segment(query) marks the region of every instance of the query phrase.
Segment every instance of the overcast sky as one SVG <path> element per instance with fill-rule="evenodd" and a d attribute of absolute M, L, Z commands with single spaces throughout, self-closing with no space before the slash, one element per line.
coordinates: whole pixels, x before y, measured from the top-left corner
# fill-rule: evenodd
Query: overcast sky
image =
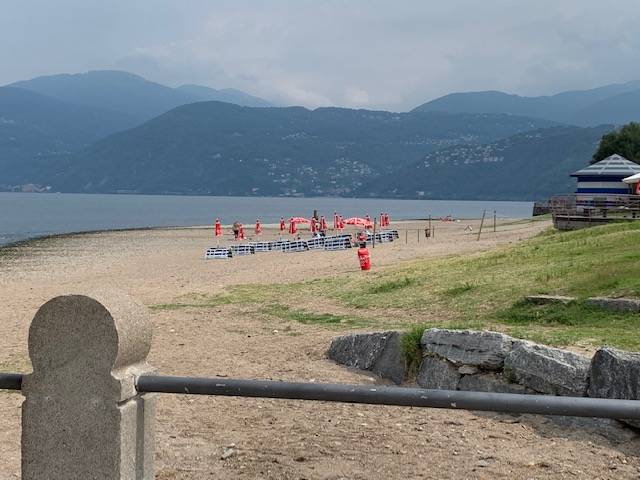
<path fill-rule="evenodd" d="M 232 87 L 284 104 L 296 104 L 311 107 L 328 105 L 405 110 L 449 92 L 492 89 L 527 95 L 549 94 L 564 90 L 586 88 L 640 78 L 640 0 L 386 0 L 273 0 L 269 1 L 163 0 L 0 0 L 0 84 L 47 74 L 104 69 L 123 69 L 172 86 L 192 82 L 217 88 Z"/>

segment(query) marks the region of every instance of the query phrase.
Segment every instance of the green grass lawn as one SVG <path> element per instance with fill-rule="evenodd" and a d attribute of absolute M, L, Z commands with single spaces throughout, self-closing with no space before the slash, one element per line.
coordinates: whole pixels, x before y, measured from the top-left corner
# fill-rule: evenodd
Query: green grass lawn
<path fill-rule="evenodd" d="M 521 301 L 528 294 L 562 294 L 583 298 L 602 295 L 640 297 L 640 222 L 601 226 L 572 232 L 549 231 L 523 243 L 489 252 L 420 260 L 363 274 L 359 272 L 332 278 L 284 285 L 234 287 L 222 295 L 178 298 L 175 303 L 155 308 L 207 307 L 221 304 L 255 304 L 257 313 L 296 322 L 320 324 L 335 329 L 372 328 L 398 328 L 410 330 L 416 338 L 422 329 L 435 326 L 453 328 L 478 328 L 498 330 L 520 337 L 554 345 L 581 345 L 587 347 L 609 345 L 632 350 L 640 350 L 640 315 L 614 313 L 587 306 L 580 300 L 568 306 L 556 305 L 537 306 Z M 345 314 L 335 315 L 323 310 L 323 305 L 341 309 Z M 298 305 L 312 305 L 303 309 Z"/>

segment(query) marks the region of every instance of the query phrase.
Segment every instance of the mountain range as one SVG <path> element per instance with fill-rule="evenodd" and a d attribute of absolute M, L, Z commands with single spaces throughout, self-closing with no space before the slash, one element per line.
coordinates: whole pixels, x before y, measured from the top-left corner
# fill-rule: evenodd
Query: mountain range
<path fill-rule="evenodd" d="M 54 188 L 64 191 L 97 192 L 178 193 L 232 195 L 352 195 L 366 182 L 381 175 L 391 175 L 399 168 L 417 161 L 427 152 L 453 145 L 492 142 L 504 136 L 555 125 L 547 121 L 498 114 L 394 113 L 378 111 L 325 108 L 310 110 L 300 107 L 276 108 L 252 108 L 217 102 L 202 102 L 176 108 L 136 128 L 112 135 L 68 157 L 65 170 L 58 173 L 48 171 L 44 177 Z"/>
<path fill-rule="evenodd" d="M 406 113 L 336 108 L 273 107 L 269 102 L 237 90 L 188 85 L 171 88 L 122 71 L 95 71 L 82 74 L 46 76 L 0 87 L 0 190 L 17 190 L 28 184 L 49 185 L 50 190 L 72 192 L 112 192 L 235 195 L 309 195 L 380 196 L 406 198 L 515 199 L 541 199 L 553 193 L 566 193 L 573 188 L 569 173 L 587 164 L 602 134 L 627 121 L 640 119 L 640 82 L 611 85 L 590 90 L 566 92 L 546 97 L 525 97 L 498 92 L 453 93 L 426 103 Z"/>
<path fill-rule="evenodd" d="M 38 77 L 30 80 L 16 82 L 7 86 L 32 91 L 67 103 L 123 113 L 133 118 L 139 123 L 143 122 L 181 105 L 203 101 L 219 101 L 254 107 L 263 107 L 274 106 L 267 101 L 233 89 L 218 90 L 208 87 L 196 85 L 185 85 L 173 88 L 150 81 L 131 73 L 120 71 L 92 71 L 81 74 L 64 74 Z"/>
<path fill-rule="evenodd" d="M 634 81 L 622 84 L 614 84 L 589 90 L 569 91 L 550 96 L 527 97 L 496 91 L 489 91 L 458 93 L 449 94 L 416 107 L 413 111 L 438 111 L 452 113 L 499 113 L 533 117 L 581 126 L 596 126 L 602 124 L 620 124 L 640 119 L 640 81 Z"/>

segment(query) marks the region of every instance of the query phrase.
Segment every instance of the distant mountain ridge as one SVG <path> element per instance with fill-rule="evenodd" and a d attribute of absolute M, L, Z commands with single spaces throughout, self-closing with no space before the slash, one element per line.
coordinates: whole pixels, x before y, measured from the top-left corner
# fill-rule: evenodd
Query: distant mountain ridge
<path fill-rule="evenodd" d="M 217 101 L 235 104 L 240 106 L 255 107 L 274 107 L 275 105 L 263 99 L 248 94 L 239 90 L 229 88 L 217 90 L 206 86 L 194 85 L 189 84 L 187 85 L 181 85 L 175 89 L 186 93 L 199 101 Z"/>
<path fill-rule="evenodd" d="M 37 77 L 32 79 L 13 83 L 8 86 L 33 91 L 68 103 L 115 111 L 132 117 L 141 123 L 174 108 L 185 104 L 211 100 L 235 103 L 244 106 L 271 106 L 269 102 L 233 89 L 217 90 L 207 87 L 192 85 L 173 88 L 151 81 L 137 75 L 122 71 L 101 70 L 77 74 L 62 74 Z"/>
<path fill-rule="evenodd" d="M 633 81 L 622 84 L 614 84 L 587 90 L 563 92 L 552 96 L 527 97 L 495 91 L 452 93 L 423 104 L 417 107 L 412 111 L 441 111 L 451 113 L 499 113 L 526 116 L 582 126 L 592 126 L 609 123 L 620 124 L 633 120 L 640 120 L 640 81 Z"/>
<path fill-rule="evenodd" d="M 64 170 L 46 175 L 36 183 L 48 182 L 56 190 L 75 192 L 117 192 L 205 194 L 222 195 L 352 195 L 365 183 L 376 177 L 393 174 L 399 168 L 417 161 L 427 152 L 453 145 L 491 142 L 508 135 L 554 125 L 547 121 L 503 115 L 454 115 L 442 113 L 402 113 L 334 108 L 307 109 L 300 107 L 276 108 L 252 108 L 217 102 L 203 102 L 179 107 L 133 129 L 112 135 L 69 157 Z"/>

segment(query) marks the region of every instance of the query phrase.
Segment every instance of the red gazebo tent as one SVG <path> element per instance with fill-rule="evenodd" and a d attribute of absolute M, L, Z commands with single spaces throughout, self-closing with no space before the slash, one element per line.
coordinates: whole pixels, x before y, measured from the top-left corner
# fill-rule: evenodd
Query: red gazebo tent
<path fill-rule="evenodd" d="M 362 226 L 366 228 L 371 228 L 373 225 L 371 221 L 366 219 L 367 218 L 356 217 L 353 217 L 346 219 L 342 222 L 347 225 Z"/>
<path fill-rule="evenodd" d="M 297 224 L 304 223 L 310 224 L 311 222 L 312 221 L 308 219 L 303 217 L 292 217 L 289 219 L 290 227 L 290 234 L 291 232 L 291 223 Z M 297 227 L 294 232 L 292 233 L 297 233 Z"/>

